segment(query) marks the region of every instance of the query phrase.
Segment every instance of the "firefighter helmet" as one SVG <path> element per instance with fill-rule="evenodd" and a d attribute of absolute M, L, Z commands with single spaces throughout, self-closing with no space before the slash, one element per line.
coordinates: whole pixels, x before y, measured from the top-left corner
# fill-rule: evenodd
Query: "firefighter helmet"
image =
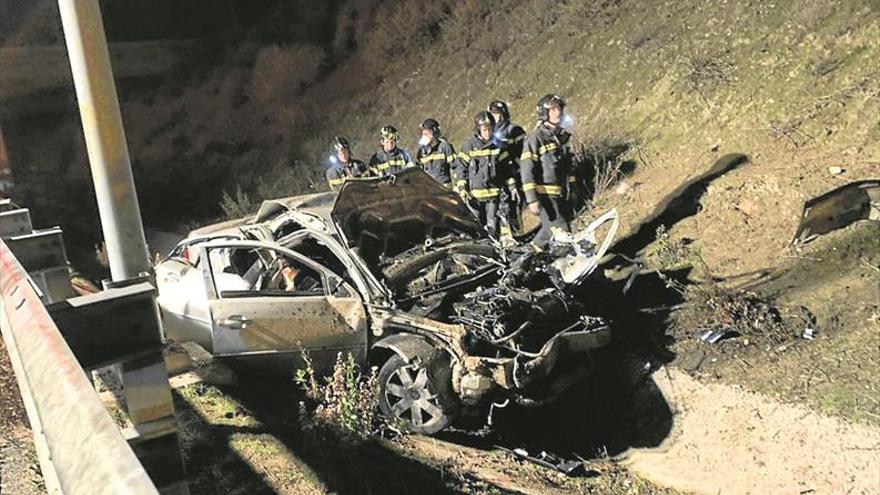
<path fill-rule="evenodd" d="M 536 108 L 537 117 L 539 121 L 544 122 L 549 119 L 549 109 L 555 106 L 559 106 L 560 110 L 564 110 L 565 102 L 559 95 L 553 94 L 548 94 L 538 100 Z"/>
<path fill-rule="evenodd" d="M 436 119 L 432 118 L 426 118 L 419 127 L 420 130 L 429 130 L 433 133 L 434 137 L 439 137 L 441 133 L 439 123 Z"/>
<path fill-rule="evenodd" d="M 381 128 L 380 132 L 381 138 L 386 139 L 392 140 L 396 141 L 399 140 L 399 136 L 398 132 L 396 128 L 390 125 L 386 125 Z"/>
<path fill-rule="evenodd" d="M 497 113 L 501 115 L 504 121 L 510 121 L 510 116 L 508 106 L 504 101 L 499 100 L 495 100 L 490 103 L 488 107 L 488 111 L 492 113 Z"/>
<path fill-rule="evenodd" d="M 349 143 L 348 139 L 342 136 L 334 136 L 332 144 L 332 152 L 337 153 L 343 149 L 351 151 L 350 141 Z"/>
<path fill-rule="evenodd" d="M 477 113 L 474 120 L 475 132 L 479 133 L 480 126 L 487 125 L 490 129 L 490 133 L 494 127 L 496 123 L 494 117 L 487 111 L 482 111 Z"/>

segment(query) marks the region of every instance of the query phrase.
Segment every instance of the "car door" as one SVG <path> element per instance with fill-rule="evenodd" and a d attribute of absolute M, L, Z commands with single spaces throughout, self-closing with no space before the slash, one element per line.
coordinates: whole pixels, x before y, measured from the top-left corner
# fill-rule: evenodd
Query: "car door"
<path fill-rule="evenodd" d="M 346 282 L 326 268 L 291 250 L 246 242 L 233 242 L 206 246 L 206 280 L 209 285 L 209 306 L 212 334 L 212 351 L 216 356 L 246 357 L 291 367 L 302 367 L 301 350 L 307 350 L 318 372 L 325 372 L 331 368 L 337 354 L 351 352 L 358 362 L 365 362 L 367 323 L 364 305 L 358 293 Z M 277 274 L 293 272 L 294 287 L 282 287 L 285 277 Z M 278 269 L 284 264 L 289 271 Z"/>
<path fill-rule="evenodd" d="M 181 242 L 168 257 L 156 266 L 155 273 L 158 291 L 157 301 L 162 315 L 164 337 L 171 340 L 195 342 L 207 349 L 211 349 L 211 326 L 205 280 L 200 265 L 200 255 L 201 249 L 195 246 L 199 242 L 207 242 L 205 239 Z"/>

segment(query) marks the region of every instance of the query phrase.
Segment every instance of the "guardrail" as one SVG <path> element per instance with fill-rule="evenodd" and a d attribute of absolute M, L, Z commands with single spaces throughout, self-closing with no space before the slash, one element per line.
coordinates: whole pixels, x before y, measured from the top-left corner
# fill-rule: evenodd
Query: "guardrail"
<path fill-rule="evenodd" d="M 44 306 L 27 273 L 4 241 L 0 239 L 0 328 L 18 383 L 34 436 L 43 476 L 50 493 L 77 494 L 159 494 L 158 490 L 99 398 L 86 374 Z"/>

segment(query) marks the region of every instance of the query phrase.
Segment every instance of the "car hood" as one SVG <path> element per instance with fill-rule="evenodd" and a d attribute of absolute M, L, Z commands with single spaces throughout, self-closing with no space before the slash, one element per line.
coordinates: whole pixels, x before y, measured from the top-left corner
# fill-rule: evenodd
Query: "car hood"
<path fill-rule="evenodd" d="M 392 256 L 422 243 L 428 238 L 435 238 L 451 234 L 478 238 L 486 235 L 481 225 L 461 199 L 455 194 L 435 181 L 420 169 L 412 168 L 390 177 L 347 181 L 342 187 L 330 215 L 339 233 L 350 247 L 361 248 L 362 255 L 377 254 Z"/>

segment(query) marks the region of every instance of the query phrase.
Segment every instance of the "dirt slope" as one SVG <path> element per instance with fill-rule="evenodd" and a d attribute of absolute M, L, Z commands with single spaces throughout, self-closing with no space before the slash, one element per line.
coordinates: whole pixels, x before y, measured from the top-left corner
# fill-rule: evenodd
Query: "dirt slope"
<path fill-rule="evenodd" d="M 625 463 L 639 474 L 660 484 L 695 493 L 714 494 L 827 493 L 872 494 L 880 487 L 880 428 L 850 423 L 816 413 L 804 407 L 780 404 L 764 396 L 746 391 L 739 387 L 716 384 L 704 385 L 676 369 L 664 369 L 653 376 L 676 413 L 675 429 L 660 448 L 633 452 Z"/>

